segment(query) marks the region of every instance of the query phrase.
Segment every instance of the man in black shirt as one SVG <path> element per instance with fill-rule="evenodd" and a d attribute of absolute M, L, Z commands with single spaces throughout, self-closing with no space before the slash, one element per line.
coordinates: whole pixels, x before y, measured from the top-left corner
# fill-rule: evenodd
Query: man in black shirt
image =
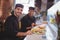
<path fill-rule="evenodd" d="M 13 40 L 17 40 L 18 38 L 15 37 L 25 36 L 31 34 L 31 31 L 30 30 L 26 32 L 19 32 L 19 28 L 18 30 L 19 24 L 18 19 L 19 17 L 22 13 L 23 9 L 23 5 L 21 4 L 16 4 L 14 11 L 14 14 L 8 17 L 5 22 L 5 26 L 6 38 L 4 39 L 8 39 L 9 40 L 9 39 Z"/>
<path fill-rule="evenodd" d="M 22 18 L 21 21 L 21 30 L 19 31 L 24 32 L 25 32 L 31 29 L 33 25 L 34 27 L 35 24 L 35 17 L 33 16 L 34 12 L 35 7 L 34 9 L 34 7 L 29 7 L 29 13 Z M 21 38 L 23 39 L 22 40 L 26 37 L 25 36 Z"/>
<path fill-rule="evenodd" d="M 22 18 L 21 21 L 21 32 L 25 32 L 31 29 L 32 27 L 33 25 L 34 27 L 35 21 L 35 17 L 33 16 L 34 14 L 34 9 L 36 8 L 32 7 L 29 7 L 29 13 Z"/>

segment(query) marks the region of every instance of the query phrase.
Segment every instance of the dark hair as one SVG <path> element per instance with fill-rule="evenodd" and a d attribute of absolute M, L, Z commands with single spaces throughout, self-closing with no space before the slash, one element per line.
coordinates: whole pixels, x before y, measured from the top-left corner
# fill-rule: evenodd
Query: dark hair
<path fill-rule="evenodd" d="M 24 8 L 22 7 L 25 7 L 21 4 L 16 4 L 15 9 L 18 7 Z"/>
<path fill-rule="evenodd" d="M 11 14 L 14 15 L 14 10 L 13 11 L 12 9 Z"/>
<path fill-rule="evenodd" d="M 33 7 L 29 7 L 29 10 L 35 10 L 35 8 Z"/>
<path fill-rule="evenodd" d="M 57 16 L 60 16 L 59 13 L 59 11 L 57 11 Z"/>

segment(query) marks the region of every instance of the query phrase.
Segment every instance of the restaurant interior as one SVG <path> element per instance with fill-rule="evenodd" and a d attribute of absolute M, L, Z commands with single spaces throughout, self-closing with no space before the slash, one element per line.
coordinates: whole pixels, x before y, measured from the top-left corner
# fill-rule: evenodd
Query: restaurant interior
<path fill-rule="evenodd" d="M 30 30 L 34 33 L 32 35 L 28 35 L 23 39 L 26 40 L 60 40 L 60 21 L 57 21 L 60 20 L 60 0 L 0 0 L 0 33 L 3 33 L 4 33 L 5 29 L 4 24 L 7 18 L 7 17 L 11 15 L 12 10 L 14 10 L 16 4 L 23 4 L 24 6 L 22 14 L 22 18 L 23 17 L 27 14 L 28 14 L 28 9 L 31 5 L 31 7 L 35 7 L 35 12 L 34 16 L 36 19 L 36 24 L 41 25 L 39 26 L 43 26 L 43 27 L 44 30 L 42 31 L 45 31 L 40 34 L 38 33 L 33 32 L 38 29 L 37 26 L 36 26 Z M 2 38 L 4 34 L 1 34 L 0 34 L 0 38 L 1 36 L 2 35 Z M 59 16 L 57 16 L 58 13 Z M 56 20 L 56 19 L 57 19 L 58 20 Z M 42 22 L 43 22 L 43 23 L 42 24 Z M 20 25 L 21 25 L 21 24 L 20 23 Z M 36 30 L 36 28 L 37 28 L 37 29 Z M 44 34 L 43 35 L 43 33 L 44 33 Z M 41 28 L 42 28 L 42 27 L 41 27 Z"/>

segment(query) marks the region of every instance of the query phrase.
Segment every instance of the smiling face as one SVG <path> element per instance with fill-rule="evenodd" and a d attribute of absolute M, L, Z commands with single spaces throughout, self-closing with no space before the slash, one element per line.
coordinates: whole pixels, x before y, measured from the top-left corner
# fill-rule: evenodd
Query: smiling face
<path fill-rule="evenodd" d="M 15 15 L 19 17 L 22 13 L 23 9 L 24 8 L 18 7 L 16 9 L 15 7 L 14 13 L 15 11 Z"/>
<path fill-rule="evenodd" d="M 29 10 L 29 15 L 32 16 L 34 15 L 34 10 Z"/>

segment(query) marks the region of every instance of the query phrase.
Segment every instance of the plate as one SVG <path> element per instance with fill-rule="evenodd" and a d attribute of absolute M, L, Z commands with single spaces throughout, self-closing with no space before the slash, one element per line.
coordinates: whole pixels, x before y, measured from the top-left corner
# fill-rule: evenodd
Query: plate
<path fill-rule="evenodd" d="M 31 30 L 33 34 L 41 34 L 41 35 L 45 34 L 46 30 L 45 27 L 46 29 L 45 25 L 39 25 L 34 27 L 31 29 Z"/>

